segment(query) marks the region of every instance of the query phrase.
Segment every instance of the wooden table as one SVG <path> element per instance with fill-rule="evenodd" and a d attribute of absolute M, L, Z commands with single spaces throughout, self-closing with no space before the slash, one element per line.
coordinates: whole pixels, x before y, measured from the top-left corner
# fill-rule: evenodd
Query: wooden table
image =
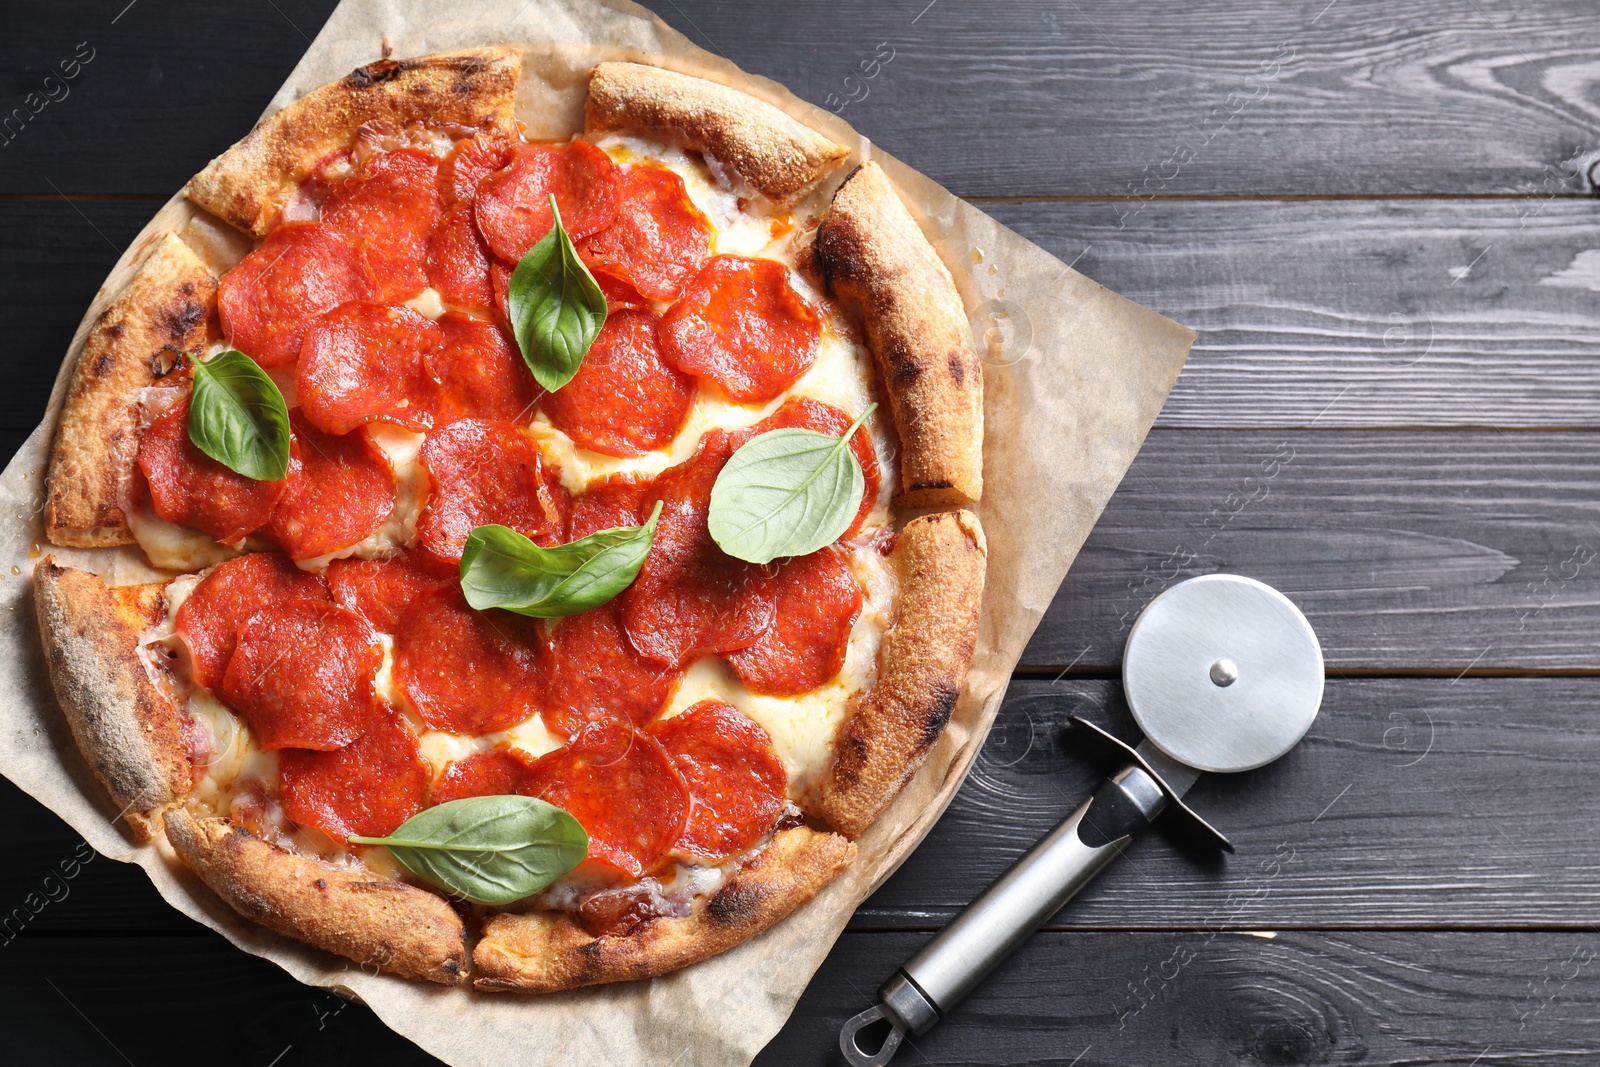
<path fill-rule="evenodd" d="M 1324 709 L 1306 742 L 1277 766 L 1199 784 L 1190 797 L 1239 847 L 1226 861 L 1190 858 L 1157 835 L 1143 840 L 950 1018 L 899 1058 L 906 1064 L 1551 1064 L 1600 1058 L 1600 819 L 1592 769 L 1600 751 L 1600 207 L 1592 198 L 1600 105 L 1600 19 L 1580 0 L 1521 6 L 1498 0 L 1309 0 L 1267 12 L 1244 0 L 807 3 L 663 0 L 661 16 L 701 44 L 842 114 L 885 147 L 1108 286 L 1199 330 L 1194 352 L 1161 417 L 1030 646 L 988 745 L 947 816 L 901 872 L 860 910 L 761 1065 L 835 1063 L 835 1030 L 903 959 L 1073 805 L 1097 774 L 1060 734 L 1071 713 L 1129 731 L 1116 677 L 1126 625 L 1149 598 L 1181 577 L 1227 569 L 1270 581 L 1303 607 L 1323 642 L 1329 673 Z M 60 354 L 109 265 L 162 199 L 249 125 L 331 9 L 329 0 L 7 3 L 0 10 L 0 107 L 9 112 L 84 40 L 93 55 L 62 97 L 0 144 L 0 301 L 6 333 L 0 431 L 8 455 L 39 418 Z M 357 1006 L 306 988 L 166 908 L 138 870 L 101 859 L 86 864 L 0 953 L 0 1057 L 12 1062 L 318 1064 L 432 1062 Z M 9 849 L 0 867 L 0 915 L 19 905 L 81 844 L 64 823 L 0 782 Z"/>

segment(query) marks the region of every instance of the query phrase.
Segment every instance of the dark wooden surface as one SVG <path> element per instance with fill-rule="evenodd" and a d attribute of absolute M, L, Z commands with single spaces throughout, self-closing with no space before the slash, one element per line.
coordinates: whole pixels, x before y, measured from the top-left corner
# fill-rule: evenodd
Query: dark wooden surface
<path fill-rule="evenodd" d="M 1600 861 L 1592 770 L 1600 753 L 1600 211 L 1589 174 L 1600 154 L 1600 27 L 1588 2 L 1512 5 L 1499 0 L 1318 0 L 1263 9 L 1241 0 L 1131 5 L 1047 0 L 806 4 L 664 1 L 659 14 L 698 42 L 826 107 L 834 102 L 867 135 L 1108 286 L 1200 330 L 1192 357 L 1154 431 L 1033 639 L 991 739 L 948 814 L 903 870 L 863 907 L 760 1064 L 836 1064 L 835 1034 L 893 968 L 1074 804 L 1096 775 L 1060 729 L 1072 713 L 1130 732 L 1115 675 L 1127 623 L 1153 595 L 1184 576 L 1228 569 L 1271 581 L 1303 606 L 1322 639 L 1330 669 L 1325 709 L 1305 744 L 1270 769 L 1198 785 L 1191 797 L 1239 846 L 1226 861 L 1194 858 L 1157 833 L 1141 841 L 968 1002 L 900 1059 L 933 1064 L 1546 1064 L 1600 1061 Z M 248 126 L 332 8 L 328 1 L 0 3 L 0 118 L 85 40 L 95 52 L 69 89 L 0 148 L 0 313 L 8 387 L 0 397 L 0 449 L 9 456 L 38 418 L 60 354 L 109 265 L 162 199 Z M 433 1063 L 359 1007 L 303 987 L 166 908 L 138 870 L 95 858 L 69 881 L 45 883 L 82 845 L 51 813 L 0 780 L 12 846 L 0 872 L 0 914 L 45 890 L 55 898 L 0 948 L 0 1022 L 8 1062 L 210 1063 L 219 1050 L 248 1065 Z M 884 42 L 895 54 L 874 79 L 845 83 Z"/>

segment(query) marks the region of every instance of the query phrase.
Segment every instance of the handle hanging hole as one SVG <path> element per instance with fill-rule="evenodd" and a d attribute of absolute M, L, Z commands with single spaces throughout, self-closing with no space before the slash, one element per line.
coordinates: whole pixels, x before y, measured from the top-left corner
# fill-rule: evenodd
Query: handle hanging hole
<path fill-rule="evenodd" d="M 853 1017 L 844 1024 L 840 1034 L 840 1049 L 851 1067 L 884 1067 L 894 1055 L 903 1040 L 904 1034 L 888 1020 L 881 1007 L 876 1005 Z M 859 1040 L 865 1040 L 868 1045 L 877 1045 L 876 1051 L 868 1051 L 860 1046 Z M 880 1045 L 877 1040 L 878 1031 L 884 1032 Z"/>

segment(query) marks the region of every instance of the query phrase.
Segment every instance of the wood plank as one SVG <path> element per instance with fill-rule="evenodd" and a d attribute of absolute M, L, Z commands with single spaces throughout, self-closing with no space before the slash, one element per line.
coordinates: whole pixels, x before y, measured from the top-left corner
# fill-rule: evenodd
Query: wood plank
<path fill-rule="evenodd" d="M 1125 862 L 1111 866 L 1052 922 L 1064 928 L 1180 927 L 1229 929 L 1566 926 L 1590 930 L 1600 901 L 1600 842 L 1574 802 L 1593 794 L 1593 767 L 1600 754 L 1594 679 L 1330 680 L 1321 712 L 1306 740 L 1280 762 L 1244 775 L 1203 777 L 1187 799 L 1233 841 L 1238 853 L 1225 858 L 1187 856 L 1158 834 L 1134 842 Z M 941 925 L 1083 798 L 1106 769 L 1084 761 L 1062 728 L 1072 713 L 1137 738 L 1115 682 L 1069 679 L 1014 682 L 993 733 L 950 809 L 905 866 L 855 915 L 856 929 Z"/>
<path fill-rule="evenodd" d="M 196 931 L 195 923 L 163 902 L 141 868 L 108 859 L 95 852 L 61 818 L 0 776 L 0 815 L 12 829 L 13 861 L 0 868 L 0 946 L 18 937 L 89 931 L 126 934 L 184 934 Z"/>
<path fill-rule="evenodd" d="M 43 416 L 53 381 L 76 328 L 113 264 L 160 205 L 150 200 L 68 200 L 53 196 L 39 199 L 0 200 L 0 317 L 7 325 L 5 356 L 6 388 L 0 392 L 0 430 L 30 430 Z"/>
<path fill-rule="evenodd" d="M 1281 932 L 1271 936 L 1201 933 L 1057 932 L 1037 935 L 966 1002 L 897 1059 L 897 1063 L 1184 1067 L 1199 1063 L 1414 1065 L 1542 1065 L 1584 1061 L 1600 1053 L 1600 969 L 1594 961 L 1600 942 L 1593 932 Z M 225 1041 L 230 1062 L 257 1067 L 294 1063 L 312 1067 L 381 1062 L 409 1066 L 438 1062 L 387 1029 L 363 1006 L 300 985 L 281 971 L 207 933 L 188 938 L 62 937 L 18 939 L 0 955 L 0 1020 L 14 1062 L 120 1067 L 129 1064 L 211 1064 Z M 761 1067 L 835 1064 L 840 1023 L 869 1004 L 874 988 L 928 936 L 915 933 L 846 933 L 814 979 L 789 1023 L 755 1061 Z M 171 1019 L 174 1005 L 197 1022 L 176 1032 L 151 1020 Z"/>
<path fill-rule="evenodd" d="M 13 124 L 0 130 L 0 194 L 142 194 L 166 198 L 232 142 L 247 133 L 333 9 L 335 0 L 279 0 L 266 4 L 240 4 L 219 0 L 187 0 L 158 4 L 97 3 L 92 0 L 69 0 L 33 8 L 26 18 L 9 19 L 0 69 L 0 121 L 11 116 Z M 62 83 L 63 70 L 77 75 Z M 76 57 L 88 60 L 62 69 Z M 17 121 L 18 107 L 28 121 Z"/>
<path fill-rule="evenodd" d="M 1251 201 L 1222 203 L 1154 203 L 1133 215 L 1126 204 L 989 203 L 983 208 L 1100 283 L 1197 330 L 1200 335 L 1159 419 L 1159 425 L 1194 427 L 1285 426 L 1596 426 L 1600 413 L 1600 368 L 1593 356 L 1600 328 L 1600 212 L 1593 201 L 1410 201 L 1372 203 Z"/>
<path fill-rule="evenodd" d="M 1574 933 L 1282 933 L 1259 936 L 1229 934 L 1055 933 L 1037 936 L 950 1016 L 898 1054 L 896 1062 L 949 1065 L 1001 1064 L 1042 1067 L 1190 1067 L 1197 1064 L 1313 1065 L 1538 1065 L 1593 1061 L 1600 1052 L 1600 965 L 1600 936 Z M 921 935 L 847 934 L 821 969 L 788 1024 L 755 1061 L 758 1066 L 836 1063 L 841 1022 L 870 1004 L 870 993 L 926 938 Z"/>
<path fill-rule="evenodd" d="M 1062 5 L 1046 0 L 973 6 L 912 0 L 841 7 L 731 0 L 691 4 L 676 0 L 656 6 L 661 16 L 693 39 L 825 106 L 855 96 L 841 111 L 863 134 L 965 196 L 1053 196 L 1368 195 L 1588 191 L 1580 176 L 1596 151 L 1593 53 L 1600 29 L 1582 2 L 1541 5 L 1538 11 L 1483 5 L 1465 10 L 1424 0 L 1360 0 L 1264 8 L 1239 0 L 1123 5 Z M 862 83 L 843 81 L 869 71 L 880 40 L 894 50 L 894 59 Z"/>
<path fill-rule="evenodd" d="M 1282 762 L 1248 775 L 1202 779 L 1189 799 L 1237 845 L 1233 858 L 1193 857 L 1156 833 L 1140 841 L 1053 922 L 1061 929 L 1148 928 L 1587 927 L 1600 907 L 1600 846 L 1583 818 L 1568 818 L 1574 799 L 1590 795 L 1593 766 L 1600 760 L 1600 727 L 1594 722 L 1594 679 L 1465 679 L 1455 684 L 1436 679 L 1330 680 L 1322 713 L 1308 739 Z M 1061 729 L 1074 712 L 1136 736 L 1113 682 L 1068 678 L 1060 682 L 1016 681 L 974 771 L 929 839 L 853 919 L 854 930 L 938 928 L 1084 797 L 1105 770 L 1082 759 Z M 25 923 L 31 933 L 170 931 L 184 927 L 137 869 L 96 858 Z M 9 861 L 0 867 L 0 917 L 27 903 L 79 844 L 76 834 L 8 785 L 0 790 L 0 816 L 16 830 Z"/>
<path fill-rule="evenodd" d="M 1345 0 L 1264 10 L 1244 0 L 1066 7 L 1048 0 L 969 5 L 912 0 L 840 6 L 730 0 L 673 0 L 653 5 L 668 23 L 755 73 L 773 78 L 822 107 L 838 107 L 865 134 L 962 195 L 1121 197 L 1514 193 L 1541 196 L 1587 189 L 1580 176 L 1596 149 L 1593 54 L 1600 30 L 1583 0 L 1512 9 L 1499 5 L 1457 8 L 1424 0 Z M 333 7 L 331 0 L 238 5 L 199 0 L 136 7 L 112 22 L 119 6 L 77 0 L 39 9 L 13 27 L 0 71 L 7 112 L 43 86 L 43 77 L 87 38 L 97 52 L 64 99 L 44 106 L 8 147 L 0 192 L 50 192 L 46 177 L 69 192 L 166 194 L 247 129 Z M 205 47 L 188 45 L 202 26 Z M 109 139 L 117 165 L 106 166 Z"/>
<path fill-rule="evenodd" d="M 219 1060 L 242 1067 L 327 1067 L 375 1063 L 412 1067 L 441 1063 L 390 1030 L 364 1005 L 303 985 L 275 965 L 235 949 L 221 937 L 187 921 L 188 933 L 164 936 L 22 937 L 0 948 L 0 1031 L 5 1034 L 7 1063 L 61 1063 L 93 1067 L 212 1064 Z"/>
<path fill-rule="evenodd" d="M 1600 667 L 1600 569 L 1594 503 L 1600 496 L 1600 435 L 1588 432 L 1508 433 L 1488 432 L 1204 431 L 1154 430 L 1083 549 L 1021 661 L 1036 668 L 1116 668 L 1129 627 L 1150 598 L 1184 578 L 1220 570 L 1250 574 L 1282 590 L 1305 611 L 1317 631 L 1330 669 L 1499 669 L 1594 670 Z"/>

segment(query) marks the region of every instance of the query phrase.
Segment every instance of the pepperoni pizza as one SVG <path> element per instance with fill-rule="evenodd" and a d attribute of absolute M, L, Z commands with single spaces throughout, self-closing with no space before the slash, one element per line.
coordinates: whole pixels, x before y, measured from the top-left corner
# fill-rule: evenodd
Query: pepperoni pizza
<path fill-rule="evenodd" d="M 140 840 L 158 842 L 235 909 L 272 929 L 399 975 L 486 990 L 547 991 L 658 974 L 723 951 L 782 919 L 850 863 L 859 836 L 915 770 L 950 716 L 973 650 L 986 549 L 970 504 L 981 494 L 982 380 L 952 279 L 880 168 L 868 162 L 845 174 L 846 150 L 767 104 L 721 84 L 642 64 L 602 63 L 591 72 L 584 129 L 566 142 L 527 141 L 512 113 L 520 55 L 500 47 L 371 64 L 271 115 L 188 184 L 187 198 L 249 239 L 234 262 L 188 233 L 163 235 L 87 337 L 55 435 L 45 521 L 56 555 L 36 570 L 36 607 L 54 686 L 81 750 Z M 846 477 L 822 543 L 761 559 L 714 532 L 717 509 L 747 491 L 729 472 L 775 442 L 800 441 Z M 560 868 L 497 895 L 468 892 L 410 853 L 423 827 L 488 804 L 568 834 Z M 583 565 L 550 596 L 485 607 L 470 579 L 487 544 L 512 545 L 513 577 Z M 137 553 L 166 580 L 127 586 L 71 564 L 74 548 Z M 534 866 L 554 862 L 544 839 L 504 845 Z M 538 359 L 578 353 L 556 388 Z"/>

